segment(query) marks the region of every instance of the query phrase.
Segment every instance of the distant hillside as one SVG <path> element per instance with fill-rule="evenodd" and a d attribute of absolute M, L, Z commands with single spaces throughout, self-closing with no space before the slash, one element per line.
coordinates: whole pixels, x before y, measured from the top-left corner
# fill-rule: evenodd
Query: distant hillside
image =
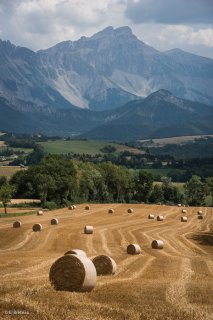
<path fill-rule="evenodd" d="M 16 108 L 4 98 L 0 97 L 0 110 L 1 114 L 0 121 L 0 130 L 5 130 L 13 132 L 39 133 L 43 133 L 47 135 L 70 136 L 79 136 L 84 138 L 104 140 L 116 140 L 121 141 L 139 139 L 143 139 L 189 135 L 212 134 L 213 112 L 213 108 L 209 106 L 175 97 L 169 92 L 165 90 L 161 90 L 152 94 L 145 99 L 136 100 L 114 110 L 104 111 L 100 112 L 88 110 L 83 110 L 78 108 L 64 109 L 60 110 L 46 106 L 38 108 L 34 108 L 34 104 L 27 103 L 23 106 L 28 110 L 27 114 L 21 107 Z"/>
<path fill-rule="evenodd" d="M 118 109 L 106 119 L 104 125 L 98 127 L 83 135 L 89 138 L 107 139 L 126 140 L 167 137 L 187 135 L 204 134 L 211 134 L 213 131 L 213 108 L 202 104 L 178 98 L 174 96 L 169 92 L 165 90 L 161 90 L 142 100 L 134 101 L 129 103 L 123 107 Z"/>

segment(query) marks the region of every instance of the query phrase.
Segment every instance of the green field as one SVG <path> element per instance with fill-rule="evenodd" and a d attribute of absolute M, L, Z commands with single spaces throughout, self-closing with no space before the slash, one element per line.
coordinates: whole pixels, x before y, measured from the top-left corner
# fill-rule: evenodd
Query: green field
<path fill-rule="evenodd" d="M 153 169 L 143 169 L 146 171 L 150 173 L 155 177 L 156 176 L 167 176 L 169 172 L 176 172 L 180 174 L 185 172 L 186 171 L 181 169 L 165 168 L 155 169 L 151 168 Z"/>
<path fill-rule="evenodd" d="M 131 148 L 120 144 L 91 140 L 86 141 L 82 140 L 73 140 L 67 141 L 61 140 L 58 140 L 54 141 L 50 141 L 38 143 L 43 146 L 44 150 L 45 153 L 50 154 L 66 154 L 70 153 L 87 154 L 91 155 L 100 154 L 104 154 L 99 150 L 105 146 L 110 145 L 114 146 L 116 148 L 116 152 L 121 152 L 126 150 L 131 152 L 138 153 L 142 153 L 144 152 L 135 148 Z"/>

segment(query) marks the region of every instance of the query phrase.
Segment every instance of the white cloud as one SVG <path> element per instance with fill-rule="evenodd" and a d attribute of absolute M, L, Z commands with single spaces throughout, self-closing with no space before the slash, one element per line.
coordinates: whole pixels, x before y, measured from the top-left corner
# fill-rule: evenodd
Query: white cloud
<path fill-rule="evenodd" d="M 0 38 L 8 40 L 18 45 L 26 46 L 35 50 L 49 47 L 61 41 L 68 40 L 75 40 L 81 37 L 82 35 L 89 36 L 110 25 L 117 27 L 128 25 L 139 38 L 160 50 L 165 50 L 177 47 L 200 54 L 207 55 L 213 57 L 213 29 L 211 25 L 203 24 L 171 24 L 147 22 L 135 21 L 132 17 L 127 14 L 128 10 L 135 10 L 144 6 L 149 4 L 150 8 L 145 14 L 158 13 L 157 9 L 162 0 L 124 0 L 52 0 L 0 0 Z M 203 10 L 200 14 L 206 15 L 206 8 L 211 9 L 213 1 L 209 0 L 193 0 L 199 6 L 203 3 Z M 169 0 L 173 3 L 179 4 L 184 0 Z M 192 0 L 185 2 L 185 7 L 192 3 Z M 195 10 L 193 17 L 197 14 L 197 10 Z M 169 3 L 167 0 L 163 3 Z"/>

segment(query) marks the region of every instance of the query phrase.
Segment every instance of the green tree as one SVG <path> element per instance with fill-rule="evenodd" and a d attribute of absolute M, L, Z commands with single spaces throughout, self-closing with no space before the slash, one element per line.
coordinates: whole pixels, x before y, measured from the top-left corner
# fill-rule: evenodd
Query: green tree
<path fill-rule="evenodd" d="M 162 185 L 163 195 L 165 202 L 174 203 L 182 203 L 183 201 L 183 195 L 175 185 L 173 185 L 173 184 L 170 177 L 162 177 Z"/>
<path fill-rule="evenodd" d="M 48 195 L 48 192 L 53 191 L 56 187 L 54 179 L 53 180 L 52 176 L 45 174 L 40 174 L 40 173 L 35 176 L 35 184 L 36 182 L 38 192 L 39 192 L 41 203 L 42 206 L 45 206 Z"/>
<path fill-rule="evenodd" d="M 10 203 L 14 192 L 14 187 L 8 184 L 5 184 L 0 187 L 0 201 L 2 201 L 4 207 L 5 213 L 6 215 L 7 211 L 7 208 L 9 201 Z"/>
<path fill-rule="evenodd" d="M 187 202 L 191 205 L 198 206 L 203 205 L 205 198 L 205 187 L 204 183 L 202 183 L 201 179 L 199 176 L 193 175 L 190 180 L 186 183 L 184 187 L 185 189 L 185 194 Z"/>
<path fill-rule="evenodd" d="M 208 177 L 207 179 L 206 177 L 205 184 L 206 195 L 210 195 L 212 200 L 212 204 L 211 204 L 213 207 L 213 177 Z"/>
<path fill-rule="evenodd" d="M 150 194 L 153 187 L 153 178 L 152 174 L 142 170 L 141 169 L 135 179 L 135 196 L 134 196 L 137 201 L 143 201 L 147 202 Z"/>
<path fill-rule="evenodd" d="M 155 203 L 164 202 L 165 198 L 164 200 L 164 194 L 162 186 L 158 184 L 154 185 L 154 187 L 150 197 L 150 202 Z"/>
<path fill-rule="evenodd" d="M 0 187 L 5 184 L 7 183 L 7 179 L 6 176 L 0 176 Z"/>

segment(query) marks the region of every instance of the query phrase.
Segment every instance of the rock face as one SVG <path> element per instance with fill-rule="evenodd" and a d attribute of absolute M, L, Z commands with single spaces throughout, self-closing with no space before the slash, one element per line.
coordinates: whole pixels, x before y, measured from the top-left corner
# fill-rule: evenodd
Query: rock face
<path fill-rule="evenodd" d="M 65 41 L 45 50 L 34 52 L 26 48 L 16 47 L 8 41 L 0 41 L 0 94 L 20 109 L 20 101 L 30 102 L 40 107 L 49 106 L 58 109 L 68 109 L 73 106 L 94 110 L 112 109 L 123 105 L 129 101 L 144 97 L 158 90 L 163 89 L 169 90 L 176 96 L 210 105 L 213 105 L 213 60 L 195 55 L 176 49 L 165 52 L 160 52 L 140 41 L 132 32 L 130 28 L 124 27 L 115 29 L 109 27 L 90 37 L 83 37 L 76 41 Z"/>

